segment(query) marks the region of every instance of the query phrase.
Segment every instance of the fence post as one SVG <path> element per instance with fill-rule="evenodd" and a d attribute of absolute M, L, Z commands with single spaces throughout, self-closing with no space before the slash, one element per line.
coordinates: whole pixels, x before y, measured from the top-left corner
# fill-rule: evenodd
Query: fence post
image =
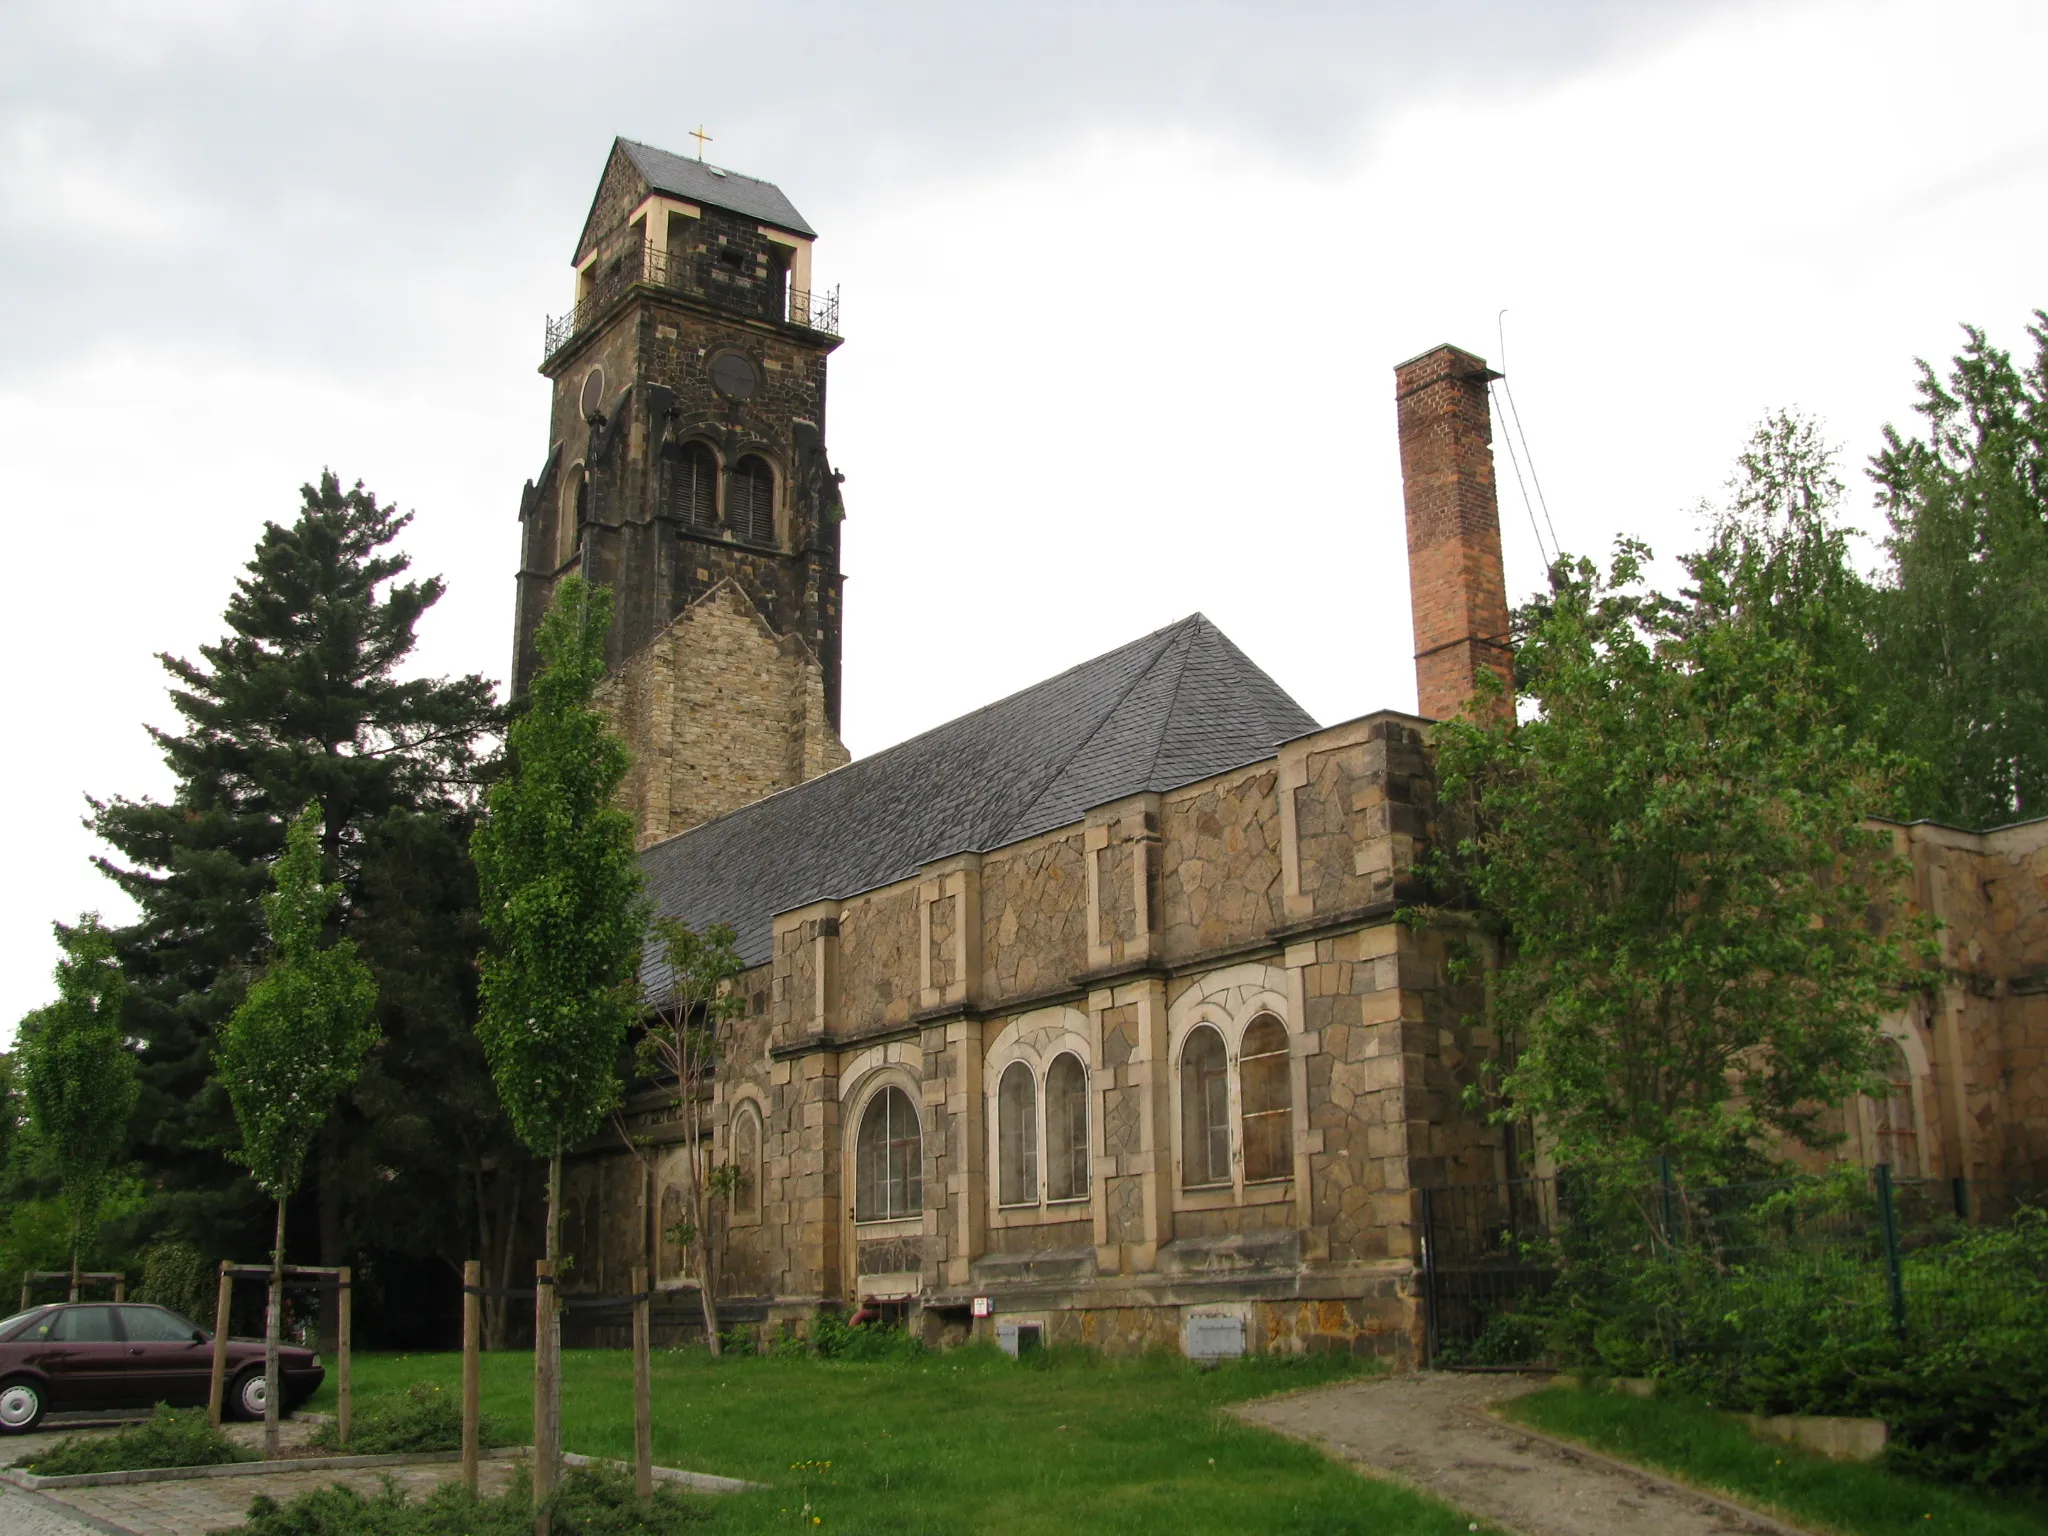
<path fill-rule="evenodd" d="M 19 1310 L 25 1312 L 30 1308 L 31 1287 L 31 1272 L 26 1270 L 23 1273 L 20 1306 Z"/>
<path fill-rule="evenodd" d="M 651 1386 L 650 1375 L 651 1315 L 649 1291 L 649 1270 L 640 1264 L 631 1269 L 634 1395 L 635 1483 L 636 1494 L 643 1499 L 651 1498 L 653 1491 L 651 1431 Z"/>
<path fill-rule="evenodd" d="M 1881 1162 L 1874 1166 L 1875 1184 L 1885 1256 L 1890 1304 L 1895 1332 L 1903 1337 L 1906 1325 L 1906 1312 L 1897 1218 L 1890 1167 L 1889 1163 Z"/>
<path fill-rule="evenodd" d="M 1423 1352 L 1422 1367 L 1427 1368 L 1434 1363 L 1439 1348 L 1438 1325 L 1438 1307 L 1436 1291 L 1436 1248 L 1434 1191 L 1426 1186 L 1420 1192 L 1421 1239 L 1420 1245 L 1424 1303 Z"/>
<path fill-rule="evenodd" d="M 482 1266 L 480 1260 L 469 1260 L 464 1263 L 461 1463 L 463 1484 L 473 1495 L 478 1488 L 480 1385 L 481 1299 Z"/>
<path fill-rule="evenodd" d="M 222 1424 L 223 1410 L 224 1382 L 228 1335 L 231 1321 L 233 1280 L 230 1260 L 221 1260 L 219 1268 L 216 1325 L 213 1343 L 209 1405 L 210 1422 L 216 1429 Z"/>
<path fill-rule="evenodd" d="M 350 1436 L 352 1409 L 352 1274 L 350 1266 L 342 1266 L 337 1271 L 337 1344 L 338 1368 L 336 1429 L 338 1446 L 346 1448 Z"/>

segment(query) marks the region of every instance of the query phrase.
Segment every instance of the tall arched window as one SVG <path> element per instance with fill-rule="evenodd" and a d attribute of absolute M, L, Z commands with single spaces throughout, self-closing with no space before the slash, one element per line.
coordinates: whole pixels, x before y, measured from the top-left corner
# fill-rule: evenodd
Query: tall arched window
<path fill-rule="evenodd" d="M 1078 1056 L 1065 1052 L 1055 1058 L 1045 1077 L 1048 1200 L 1082 1199 L 1089 1195 L 1088 1105 L 1086 1072 Z"/>
<path fill-rule="evenodd" d="M 760 1213 L 761 1122 L 758 1112 L 750 1105 L 742 1104 L 733 1119 L 731 1159 L 735 1172 L 732 1201 L 732 1209 L 736 1215 L 751 1217 Z"/>
<path fill-rule="evenodd" d="M 1284 1025 L 1271 1015 L 1261 1015 L 1245 1030 L 1240 1049 L 1240 1088 L 1244 1177 L 1247 1182 L 1286 1178 L 1292 1174 L 1291 1087 L 1288 1038 Z"/>
<path fill-rule="evenodd" d="M 868 1102 L 859 1127 L 856 1150 L 855 1215 L 858 1221 L 895 1220 L 917 1215 L 922 1212 L 921 1145 L 918 1118 L 909 1096 L 897 1087 L 885 1088 Z"/>
<path fill-rule="evenodd" d="M 565 478 L 557 513 L 555 558 L 557 568 L 567 564 L 578 555 L 580 544 L 580 532 L 586 514 L 587 478 L 583 465 L 579 463 L 569 470 Z"/>
<path fill-rule="evenodd" d="M 1005 1205 L 1035 1204 L 1038 1198 L 1037 1127 L 1036 1087 L 1030 1067 L 1020 1061 L 1011 1063 L 1001 1075 L 998 1093 L 998 1171 L 999 1203 Z"/>
<path fill-rule="evenodd" d="M 775 542 L 774 489 L 774 473 L 764 459 L 751 455 L 739 459 L 729 479 L 727 490 L 727 518 L 729 526 L 740 536 L 753 542 L 766 544 Z"/>
<path fill-rule="evenodd" d="M 1918 1179 L 1921 1175 L 1911 1069 L 1903 1050 L 1895 1041 L 1887 1040 L 1885 1044 L 1885 1073 L 1890 1092 L 1873 1102 L 1878 1161 L 1889 1163 L 1893 1179 Z"/>
<path fill-rule="evenodd" d="M 1182 1184 L 1191 1188 L 1231 1183 L 1227 1055 L 1222 1035 L 1211 1026 L 1201 1025 L 1190 1032 L 1183 1046 L 1180 1063 L 1182 1131 Z"/>
<path fill-rule="evenodd" d="M 709 446 L 697 441 L 665 445 L 662 457 L 661 505 L 665 514 L 697 527 L 710 527 L 717 523 L 717 461 Z"/>

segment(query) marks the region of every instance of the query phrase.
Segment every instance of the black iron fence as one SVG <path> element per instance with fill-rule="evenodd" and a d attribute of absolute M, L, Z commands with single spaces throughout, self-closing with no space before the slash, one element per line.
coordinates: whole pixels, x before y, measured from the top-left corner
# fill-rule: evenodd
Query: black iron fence
<path fill-rule="evenodd" d="M 835 337 L 840 335 L 840 295 L 837 286 L 828 291 L 790 287 L 786 276 L 761 279 L 728 270 L 703 253 L 677 254 L 648 243 L 629 251 L 594 276 L 590 288 L 571 311 L 545 319 L 544 361 L 594 324 L 634 284 L 646 284 L 679 292 Z"/>
<path fill-rule="evenodd" d="M 2048 1207 L 2048 1184 L 1952 1180 L 1893 1181 L 1888 1166 L 1828 1175 L 1702 1188 L 1687 1187 L 1665 1168 L 1625 1188 L 1548 1177 L 1421 1191 L 1420 1272 L 1425 1306 L 1427 1359 L 1438 1364 L 1501 1364 L 1541 1351 L 1543 1326 L 1569 1307 L 1583 1330 L 1601 1327 L 1601 1312 L 1669 1315 L 1659 1326 L 1669 1352 L 1734 1348 L 1761 1330 L 1749 1324 L 1774 1314 L 1822 1312 L 1840 1331 L 1860 1335 L 1960 1328 L 1997 1320 L 2039 1303 L 2048 1276 L 1966 1262 L 1959 1244 L 1966 1234 L 2010 1224 L 2025 1210 Z M 1701 1316 L 1718 1321 L 1703 1336 Z"/>

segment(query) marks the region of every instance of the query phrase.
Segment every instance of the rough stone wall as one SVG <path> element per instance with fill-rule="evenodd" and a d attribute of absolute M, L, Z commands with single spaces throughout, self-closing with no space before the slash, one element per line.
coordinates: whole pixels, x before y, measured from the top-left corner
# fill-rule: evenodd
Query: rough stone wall
<path fill-rule="evenodd" d="M 635 819 L 639 847 L 646 846 L 846 762 L 849 756 L 826 720 L 819 665 L 800 645 L 777 637 L 743 593 L 724 583 L 684 613 L 650 645 L 602 683 L 597 698 L 627 742 L 633 761 L 617 800 Z"/>
<path fill-rule="evenodd" d="M 1275 773 L 1269 769 L 1204 782 L 1193 791 L 1163 797 L 1160 882 L 1162 943 L 1166 956 L 1174 958 L 1222 949 L 1250 934 L 1268 930 L 1285 920 L 1281 897 L 1280 822 Z"/>
<path fill-rule="evenodd" d="M 1070 831 L 1043 837 L 985 857 L 981 865 L 983 942 L 982 1000 L 991 1005 L 1029 997 L 1063 987 L 1086 966 L 1086 879 L 1081 838 Z"/>
<path fill-rule="evenodd" d="M 845 904 L 840 921 L 840 987 L 844 1033 L 850 1036 L 908 1022 L 920 989 L 921 971 L 919 955 L 920 930 L 916 884 L 909 884 L 875 892 Z"/>

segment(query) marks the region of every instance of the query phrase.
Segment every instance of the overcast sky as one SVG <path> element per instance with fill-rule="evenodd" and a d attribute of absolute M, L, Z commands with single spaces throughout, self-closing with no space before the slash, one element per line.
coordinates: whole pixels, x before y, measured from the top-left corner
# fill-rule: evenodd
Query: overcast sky
<path fill-rule="evenodd" d="M 168 790 L 141 723 L 173 723 L 155 653 L 189 654 L 220 633 L 223 602 L 265 519 L 291 517 L 299 484 L 327 466 L 418 512 L 407 547 L 452 589 L 422 627 L 427 670 L 505 672 L 519 491 L 546 453 L 542 317 L 566 306 L 572 246 L 614 133 L 688 152 L 702 122 L 714 161 L 777 182 L 820 233 L 818 279 L 843 286 L 845 345 L 832 361 L 829 448 L 847 477 L 845 740 L 860 756 L 1199 609 L 1325 722 L 1414 702 L 1390 367 L 1446 339 L 1505 362 L 1551 515 L 1567 548 L 1600 553 L 1623 530 L 1676 553 L 1754 421 L 1780 405 L 1820 414 L 1853 469 L 1911 404 L 1914 356 L 1947 357 L 1970 319 L 2011 345 L 2047 294 L 2048 140 L 2037 80 L 2048 10 L 2034 3 L 1264 3 L 573 5 L 527 0 L 356 0 L 348 5 L 0 0 L 0 444 L 16 558 L 0 625 L 7 670 L 6 873 L 0 884 L 0 1030 L 50 994 L 50 919 L 122 903 L 91 865 L 81 797 Z M 1510 467 L 1501 463 L 1510 591 L 1532 588 L 1542 565 Z"/>

